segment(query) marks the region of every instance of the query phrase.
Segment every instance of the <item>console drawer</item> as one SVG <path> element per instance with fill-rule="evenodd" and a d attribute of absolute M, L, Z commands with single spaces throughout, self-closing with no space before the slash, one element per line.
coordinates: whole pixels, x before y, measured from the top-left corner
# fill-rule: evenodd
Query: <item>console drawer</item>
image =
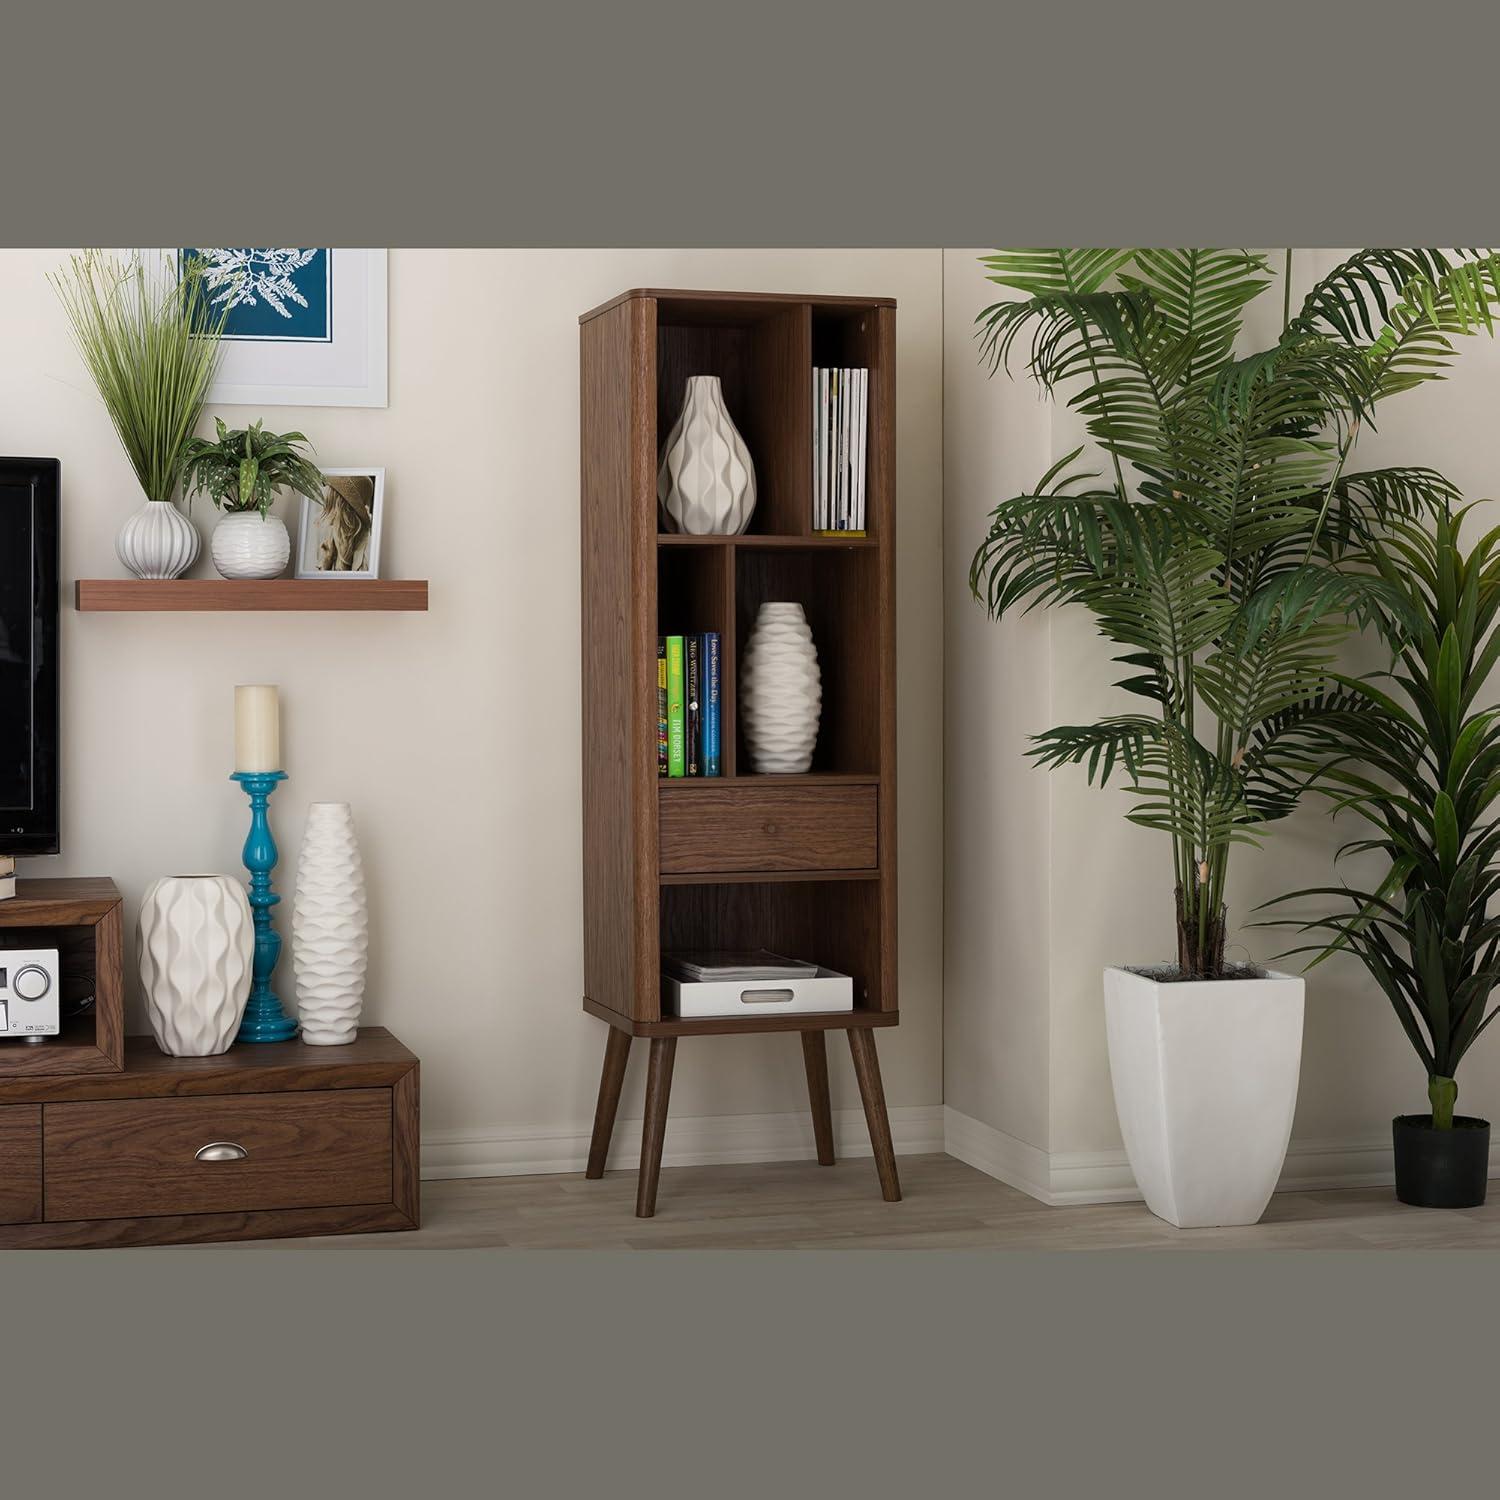
<path fill-rule="evenodd" d="M 389 1202 L 392 1197 L 392 1095 L 389 1087 L 207 1097 L 151 1098 L 46 1104 L 42 1110 L 47 1220 L 95 1219 L 339 1206 Z M 218 1153 L 227 1159 L 200 1159 L 198 1152 L 213 1145 L 239 1148 Z"/>
<path fill-rule="evenodd" d="M 683 874 L 874 869 L 877 858 L 876 821 L 877 788 L 871 783 L 828 787 L 713 786 L 697 782 L 687 786 L 659 786 L 659 860 L 662 874 Z"/>
<path fill-rule="evenodd" d="M 42 1156 L 41 1105 L 19 1104 L 0 1107 L 0 1224 L 36 1223 L 42 1217 Z"/>

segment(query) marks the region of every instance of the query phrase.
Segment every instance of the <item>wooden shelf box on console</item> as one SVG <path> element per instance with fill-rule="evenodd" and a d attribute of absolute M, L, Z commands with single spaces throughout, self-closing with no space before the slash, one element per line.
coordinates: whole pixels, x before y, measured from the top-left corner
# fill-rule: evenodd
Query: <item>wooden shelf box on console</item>
<path fill-rule="evenodd" d="M 794 1030 L 801 1036 L 819 1162 L 834 1160 L 824 1033 L 847 1031 L 884 1197 L 900 1197 L 874 1038 L 877 1028 L 896 1025 L 895 512 L 895 305 L 890 299 L 634 290 L 581 316 L 581 426 L 585 1010 L 610 1024 L 587 1175 L 602 1176 L 631 1040 L 648 1037 L 651 1049 L 636 1213 L 653 1214 L 677 1038 Z M 823 711 L 812 769 L 801 776 L 756 775 L 736 724 L 736 667 L 762 601 L 798 601 L 812 629 L 822 671 Z M 679 412 L 688 375 L 715 374 L 755 464 L 758 502 L 745 535 L 688 537 L 658 531 L 656 478 L 660 444 Z M 852 975 L 856 1009 L 847 1013 L 682 1020 L 663 1014 L 659 969 L 663 949 L 772 949 Z M 656 637 L 712 630 L 721 634 L 722 776 L 703 780 L 657 778 Z M 815 365 L 869 369 L 866 535 L 829 537 L 812 532 L 812 371 Z"/>

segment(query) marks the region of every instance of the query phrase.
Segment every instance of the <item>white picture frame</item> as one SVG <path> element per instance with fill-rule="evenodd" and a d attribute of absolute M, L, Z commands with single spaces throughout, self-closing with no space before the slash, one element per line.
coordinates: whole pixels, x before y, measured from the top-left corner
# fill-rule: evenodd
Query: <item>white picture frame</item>
<path fill-rule="evenodd" d="M 352 476 L 368 476 L 374 481 L 371 527 L 367 553 L 367 568 L 360 570 L 335 570 L 319 568 L 316 564 L 316 548 L 320 540 L 319 520 L 323 512 L 322 505 L 305 496 L 300 497 L 299 521 L 294 564 L 294 578 L 325 581 L 335 586 L 340 579 L 379 579 L 385 485 L 385 468 L 373 465 L 321 467 L 323 477 Z"/>
<path fill-rule="evenodd" d="M 388 405 L 388 252 L 384 249 L 331 249 L 327 258 L 331 336 L 316 340 L 281 340 L 271 336 L 225 338 L 222 344 L 219 368 L 207 398 L 211 405 L 384 407 Z M 180 252 L 173 249 L 141 250 L 147 265 L 152 259 L 175 276 Z"/>

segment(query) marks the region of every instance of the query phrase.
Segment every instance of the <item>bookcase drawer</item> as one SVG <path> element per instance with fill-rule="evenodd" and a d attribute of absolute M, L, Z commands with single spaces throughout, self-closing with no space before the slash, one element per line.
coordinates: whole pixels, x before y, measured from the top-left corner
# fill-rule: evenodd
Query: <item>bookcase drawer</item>
<path fill-rule="evenodd" d="M 873 784 L 826 787 L 715 787 L 698 782 L 688 785 L 659 787 L 659 860 L 662 874 L 686 874 L 873 869 L 877 859 L 876 818 L 877 789 Z"/>
<path fill-rule="evenodd" d="M 323 1207 L 388 1202 L 392 1194 L 392 1090 L 371 1088 L 237 1096 L 133 1099 L 46 1104 L 41 1128 L 45 1146 L 46 1214 L 48 1221 Z"/>

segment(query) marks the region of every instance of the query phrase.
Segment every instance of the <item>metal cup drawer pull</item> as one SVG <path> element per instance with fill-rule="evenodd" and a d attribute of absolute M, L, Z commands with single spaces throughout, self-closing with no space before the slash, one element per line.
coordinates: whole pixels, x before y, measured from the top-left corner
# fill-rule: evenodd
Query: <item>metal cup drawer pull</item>
<path fill-rule="evenodd" d="M 765 1004 L 781 1004 L 790 1003 L 794 998 L 794 991 L 788 987 L 778 989 L 749 989 L 742 991 L 740 997 L 741 1003 L 750 1005 Z"/>
<path fill-rule="evenodd" d="M 242 1160 L 248 1157 L 248 1151 L 241 1145 L 230 1142 L 211 1142 L 200 1147 L 195 1153 L 195 1160 L 207 1162 L 224 1162 Z"/>

